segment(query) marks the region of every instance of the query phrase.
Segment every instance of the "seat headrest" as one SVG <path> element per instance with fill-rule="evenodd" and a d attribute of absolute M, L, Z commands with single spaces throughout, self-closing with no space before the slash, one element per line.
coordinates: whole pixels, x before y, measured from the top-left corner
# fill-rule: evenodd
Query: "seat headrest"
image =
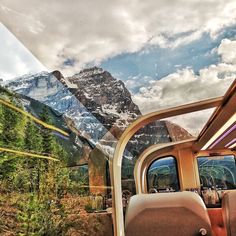
<path fill-rule="evenodd" d="M 200 229 L 204 229 L 209 233 L 206 235 L 211 235 L 211 226 L 209 217 L 204 203 L 198 194 L 190 192 L 176 192 L 178 193 L 141 194 L 131 197 L 127 210 L 126 215 L 125 227 L 126 235 L 134 235 L 138 236 L 145 235 L 173 235 L 171 236 L 180 235 L 201 235 L 199 233 Z"/>

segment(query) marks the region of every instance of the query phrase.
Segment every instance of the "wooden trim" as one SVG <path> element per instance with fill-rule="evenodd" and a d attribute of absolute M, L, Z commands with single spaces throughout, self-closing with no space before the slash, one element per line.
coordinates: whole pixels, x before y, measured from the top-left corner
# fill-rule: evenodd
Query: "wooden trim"
<path fill-rule="evenodd" d="M 169 143 L 163 144 L 159 144 L 153 145 L 148 148 L 141 154 L 136 162 L 134 170 L 135 181 L 136 189 L 136 193 L 138 194 L 147 192 L 147 184 L 145 180 L 147 172 L 147 169 L 154 160 L 160 158 L 164 152 L 166 156 L 167 155 L 174 155 L 173 152 L 182 147 L 192 146 L 193 142 L 197 139 L 193 138 L 187 140 Z M 179 173 L 181 168 L 178 167 Z M 170 149 L 171 147 L 172 151 Z M 178 159 L 178 157 L 175 158 Z"/>
<path fill-rule="evenodd" d="M 235 81 L 226 94 L 221 104 L 215 111 L 201 132 L 196 143 L 193 147 L 194 150 L 197 151 L 201 150 L 217 132 L 235 113 L 236 112 L 235 108 L 236 100 L 236 79 Z M 213 140 L 211 143 L 215 142 Z M 210 144 L 210 142 L 208 146 L 209 148 Z"/>

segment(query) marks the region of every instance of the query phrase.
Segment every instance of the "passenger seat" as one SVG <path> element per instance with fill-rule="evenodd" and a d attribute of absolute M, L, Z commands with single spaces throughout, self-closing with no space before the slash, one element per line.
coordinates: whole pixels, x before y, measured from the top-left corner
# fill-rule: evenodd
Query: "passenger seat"
<path fill-rule="evenodd" d="M 230 191 L 229 191 L 224 194 L 222 200 L 222 211 L 223 215 L 224 223 L 226 227 L 227 233 L 228 236 L 236 236 L 236 191 L 234 190 Z"/>
<path fill-rule="evenodd" d="M 125 236 L 183 236 L 212 235 L 210 220 L 205 206 L 200 196 L 192 192 L 176 192 L 176 193 L 142 194 L 132 196 L 128 205 L 126 213 L 125 228 Z"/>

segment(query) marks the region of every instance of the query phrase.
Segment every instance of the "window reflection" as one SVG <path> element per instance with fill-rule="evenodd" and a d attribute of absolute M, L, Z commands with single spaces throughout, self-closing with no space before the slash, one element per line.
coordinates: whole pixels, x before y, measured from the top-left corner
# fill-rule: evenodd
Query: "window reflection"
<path fill-rule="evenodd" d="M 153 162 L 150 166 L 148 170 L 147 176 L 148 188 L 148 192 L 152 193 L 159 192 L 166 192 L 178 191 L 179 189 L 179 181 L 177 171 L 177 166 L 176 159 L 173 157 L 163 157 L 165 158 L 158 159 Z"/>
<path fill-rule="evenodd" d="M 203 157 L 199 157 L 198 160 L 199 171 L 201 187 L 204 188 L 228 189 L 232 189 L 236 188 L 236 171 L 235 158 L 232 154 L 227 156 L 221 156 Z"/>

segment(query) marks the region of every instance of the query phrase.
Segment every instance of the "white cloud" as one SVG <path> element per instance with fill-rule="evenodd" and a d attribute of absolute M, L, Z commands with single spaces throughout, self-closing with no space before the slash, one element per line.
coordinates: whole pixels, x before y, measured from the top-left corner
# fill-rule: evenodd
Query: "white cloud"
<path fill-rule="evenodd" d="M 223 96 L 231 84 L 236 78 L 236 62 L 235 58 L 236 46 L 236 41 L 232 41 L 227 39 L 223 39 L 217 51 L 222 58 L 222 62 L 216 65 L 212 65 L 206 68 L 201 69 L 197 76 L 191 68 L 187 68 L 178 71 L 165 77 L 160 80 L 151 83 L 149 86 L 140 88 L 139 93 L 133 95 L 133 100 L 139 107 L 143 114 L 162 109 L 176 106 L 205 99 Z M 205 112 L 200 115 L 191 114 L 187 116 L 176 117 L 174 122 L 179 122 L 180 125 L 193 133 L 197 132 L 194 127 L 198 125 L 200 126 L 206 122 L 206 118 L 209 117 L 209 113 Z"/>
<path fill-rule="evenodd" d="M 200 70 L 200 76 L 194 74 L 193 70 L 189 69 L 185 69 L 169 75 L 168 76 L 157 81 L 148 87 L 144 87 L 140 89 L 139 93 L 133 95 L 134 102 L 138 104 L 140 108 L 143 113 L 147 113 L 156 110 L 170 107 L 184 104 L 218 96 L 222 96 L 232 82 L 236 75 L 236 66 L 224 64 L 220 64 L 216 66 L 211 66 L 207 68 Z M 217 78 L 219 75 L 224 76 L 224 79 Z"/>
<path fill-rule="evenodd" d="M 218 49 L 218 54 L 221 55 L 223 62 L 228 63 L 236 64 L 236 41 L 232 41 L 228 39 L 223 39 L 220 46 Z"/>
<path fill-rule="evenodd" d="M 70 68 L 63 66 L 63 62 L 68 58 L 75 59 L 75 65 L 76 71 L 87 63 L 94 61 L 98 63 L 103 60 L 118 54 L 126 52 L 134 52 L 140 50 L 144 45 L 151 44 L 157 44 L 163 47 L 174 47 L 187 43 L 200 37 L 203 32 L 208 32 L 214 37 L 219 30 L 227 26 L 234 24 L 236 19 L 236 4 L 235 0 L 203 1 L 189 1 L 175 0 L 177 1 L 155 0 L 146 1 L 140 0 L 115 0 L 79 1 L 75 0 L 65 1 L 59 1 L 53 0 L 49 2 L 45 0 L 38 1 L 34 0 L 23 0 L 19 1 L 11 0 L 1 0 L 0 7 L 0 19 L 23 43 L 50 70 L 56 69 L 60 69 L 65 73 L 70 74 L 74 72 Z"/>
<path fill-rule="evenodd" d="M 133 91 L 137 91 L 140 87 L 144 86 L 148 86 L 152 83 L 155 82 L 152 77 L 148 76 L 136 75 L 138 76 L 129 77 L 127 81 L 124 81 L 125 85 L 129 90 Z"/>
<path fill-rule="evenodd" d="M 214 110 L 215 109 L 206 109 L 208 110 L 204 110 L 186 114 L 168 118 L 164 120 L 167 120 L 179 125 L 193 135 L 193 136 L 198 137 L 198 136 L 205 125 L 206 123 L 209 119 Z"/>
<path fill-rule="evenodd" d="M 0 78 L 5 79 L 9 79 L 28 73 L 35 73 L 40 71 L 45 70 L 45 68 L 13 35 L 0 23 L 0 36 L 1 34 L 0 43 L 0 53 L 1 51 L 0 60 Z"/>

